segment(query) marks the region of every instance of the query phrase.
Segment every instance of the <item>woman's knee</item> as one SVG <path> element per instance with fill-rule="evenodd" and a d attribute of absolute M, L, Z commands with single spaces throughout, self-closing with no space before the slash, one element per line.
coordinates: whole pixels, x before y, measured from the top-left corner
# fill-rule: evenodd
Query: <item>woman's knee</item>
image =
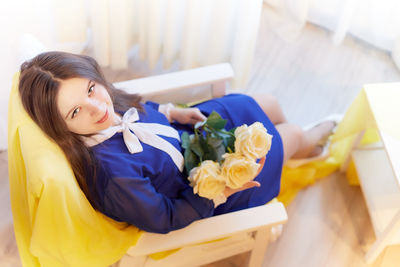
<path fill-rule="evenodd" d="M 277 98 L 274 96 L 269 94 L 261 93 L 256 93 L 251 95 L 256 102 L 259 103 L 260 106 L 264 108 L 265 107 L 279 107 L 279 103 Z"/>
<path fill-rule="evenodd" d="M 262 109 L 267 115 L 273 124 L 278 124 L 285 123 L 286 119 L 284 115 L 278 100 L 275 96 L 268 94 L 256 94 L 252 96 Z"/>

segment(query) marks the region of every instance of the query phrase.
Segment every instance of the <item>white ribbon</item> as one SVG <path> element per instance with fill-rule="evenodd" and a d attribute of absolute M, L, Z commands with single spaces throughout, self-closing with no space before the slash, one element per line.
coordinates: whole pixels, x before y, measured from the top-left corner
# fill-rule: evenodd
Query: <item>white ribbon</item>
<path fill-rule="evenodd" d="M 90 137 L 83 137 L 85 144 L 90 147 L 98 144 L 112 137 L 116 132 L 122 132 L 124 141 L 130 153 L 135 153 L 142 152 L 143 148 L 140 142 L 150 145 L 167 153 L 181 172 L 183 169 L 184 163 L 184 159 L 181 153 L 170 143 L 164 139 L 156 135 L 157 134 L 174 138 L 180 141 L 179 133 L 172 127 L 156 123 L 146 123 L 134 122 L 140 119 L 136 108 L 131 108 L 123 115 L 122 119 L 115 114 L 115 118 L 116 125 L 110 127 Z"/>

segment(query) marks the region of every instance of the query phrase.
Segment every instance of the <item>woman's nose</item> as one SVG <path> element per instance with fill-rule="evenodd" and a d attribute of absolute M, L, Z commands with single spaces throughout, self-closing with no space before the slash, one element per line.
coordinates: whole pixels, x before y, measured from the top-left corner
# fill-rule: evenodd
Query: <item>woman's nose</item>
<path fill-rule="evenodd" d="M 91 98 L 92 99 L 88 99 L 88 105 L 91 115 L 97 115 L 99 113 L 104 111 L 103 103 L 95 99 Z"/>

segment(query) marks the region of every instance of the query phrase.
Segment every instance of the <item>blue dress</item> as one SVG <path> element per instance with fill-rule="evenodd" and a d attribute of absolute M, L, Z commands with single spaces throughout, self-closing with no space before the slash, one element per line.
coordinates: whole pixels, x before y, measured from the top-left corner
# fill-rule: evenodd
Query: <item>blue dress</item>
<path fill-rule="evenodd" d="M 92 147 L 94 153 L 98 162 L 96 173 L 96 185 L 91 187 L 91 191 L 97 194 L 100 210 L 104 214 L 118 221 L 126 222 L 148 232 L 166 233 L 186 226 L 196 220 L 220 214 L 265 204 L 279 194 L 281 173 L 283 161 L 283 147 L 279 133 L 260 107 L 251 97 L 240 94 L 232 94 L 219 98 L 213 99 L 196 105 L 206 117 L 214 110 L 227 120 L 226 129 L 259 121 L 263 123 L 269 133 L 273 135 L 271 148 L 266 158 L 266 162 L 262 171 L 255 179 L 260 182 L 261 187 L 253 188 L 236 193 L 228 198 L 226 203 L 222 204 L 215 208 L 212 201 L 194 194 L 187 180 L 185 173 L 180 172 L 168 154 L 163 151 L 143 143 L 143 152 L 130 154 L 126 147 L 121 133 L 117 133 L 109 139 Z M 193 126 L 174 123 L 170 124 L 164 115 L 158 112 L 158 103 L 148 102 L 144 105 L 145 113 L 139 112 L 140 122 L 156 123 L 173 126 L 181 135 L 184 130 L 193 134 Z M 164 136 L 160 136 L 175 146 L 179 151 L 183 152 L 178 140 Z"/>

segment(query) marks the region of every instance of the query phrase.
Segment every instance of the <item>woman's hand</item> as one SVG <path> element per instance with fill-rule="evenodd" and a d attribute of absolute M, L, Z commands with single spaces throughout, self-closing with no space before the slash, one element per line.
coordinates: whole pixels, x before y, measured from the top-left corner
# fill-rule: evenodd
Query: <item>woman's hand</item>
<path fill-rule="evenodd" d="M 225 188 L 224 194 L 226 198 L 235 193 L 241 191 L 255 187 L 260 187 L 260 183 L 256 181 L 250 181 L 246 183 L 241 187 L 236 189 L 232 189 L 228 187 Z M 260 173 L 264 166 L 266 157 L 265 156 L 259 160 L 261 161 L 259 162 L 260 166 L 256 175 L 254 178 Z"/>
<path fill-rule="evenodd" d="M 191 124 L 193 125 L 199 122 L 206 120 L 206 117 L 202 114 L 198 108 L 181 108 L 175 107 L 170 110 L 170 116 L 172 120 L 176 120 L 178 122 L 182 124 Z"/>

